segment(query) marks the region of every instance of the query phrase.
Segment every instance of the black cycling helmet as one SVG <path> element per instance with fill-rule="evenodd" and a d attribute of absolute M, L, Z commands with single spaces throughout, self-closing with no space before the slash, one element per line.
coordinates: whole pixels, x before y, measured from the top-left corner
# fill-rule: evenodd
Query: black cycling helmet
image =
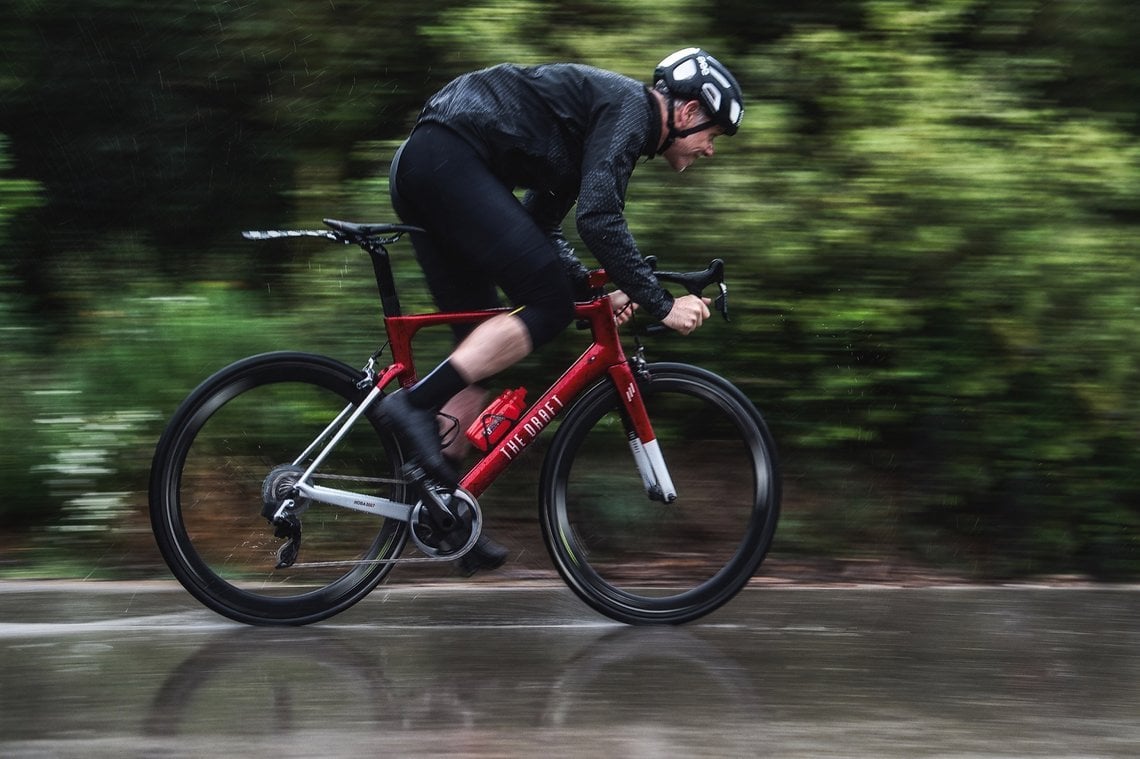
<path fill-rule="evenodd" d="M 692 47 L 677 51 L 660 62 L 655 69 L 653 79 L 655 87 L 662 87 L 676 98 L 698 100 L 712 119 L 712 123 L 682 131 L 676 130 L 674 125 L 672 100 L 669 101 L 668 125 L 669 134 L 661 152 L 668 148 L 675 140 L 714 125 L 722 126 L 726 135 L 735 135 L 741 122 L 744 109 L 741 89 L 731 72 L 703 49 Z"/>

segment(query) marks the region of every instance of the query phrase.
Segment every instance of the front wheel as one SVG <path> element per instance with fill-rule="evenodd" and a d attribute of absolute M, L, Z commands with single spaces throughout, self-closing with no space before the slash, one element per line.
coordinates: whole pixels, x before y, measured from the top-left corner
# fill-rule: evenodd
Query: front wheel
<path fill-rule="evenodd" d="M 150 517 L 158 548 L 177 580 L 206 606 L 233 619 L 252 624 L 303 624 L 330 617 L 361 599 L 387 575 L 407 540 L 406 524 L 316 502 L 298 504 L 302 533 L 297 565 L 278 569 L 277 550 L 283 543 L 263 514 L 263 497 L 284 498 L 309 462 L 299 458 L 341 412 L 358 405 L 366 394 L 356 387 L 362 373 L 332 359 L 301 353 L 272 353 L 240 361 L 207 379 L 180 405 L 156 448 L 150 479 Z M 369 413 L 357 421 L 313 475 L 315 482 L 403 502 L 406 491 L 398 476 L 402 460 L 397 444 Z"/>
<path fill-rule="evenodd" d="M 769 549 L 779 514 L 780 480 L 773 441 L 759 413 L 747 397 L 725 379 L 692 365 L 662 363 L 648 365 L 649 379 L 638 384 L 678 497 L 669 505 L 649 498 L 630 452 L 623 409 L 613 384 L 607 381 L 592 387 L 568 412 L 546 457 L 541 482 L 541 520 L 547 547 L 560 574 L 577 595 L 596 610 L 618 621 L 637 624 L 678 624 L 694 620 L 722 606 L 747 584 Z"/>

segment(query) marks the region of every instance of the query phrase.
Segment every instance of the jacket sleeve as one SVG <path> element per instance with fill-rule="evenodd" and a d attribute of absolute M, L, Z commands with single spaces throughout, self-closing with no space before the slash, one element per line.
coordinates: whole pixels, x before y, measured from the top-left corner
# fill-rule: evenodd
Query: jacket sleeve
<path fill-rule="evenodd" d="M 638 248 L 624 216 L 625 198 L 628 182 L 646 141 L 644 103 L 628 102 L 621 106 L 610 104 L 599 113 L 587 138 L 583 155 L 581 184 L 578 197 L 577 228 L 582 239 L 607 272 L 611 280 L 656 319 L 663 319 L 672 308 L 673 298 L 657 281 Z"/>

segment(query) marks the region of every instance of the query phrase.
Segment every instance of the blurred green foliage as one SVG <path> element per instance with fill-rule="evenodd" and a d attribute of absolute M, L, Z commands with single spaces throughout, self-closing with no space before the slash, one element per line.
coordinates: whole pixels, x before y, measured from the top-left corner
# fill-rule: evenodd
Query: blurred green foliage
<path fill-rule="evenodd" d="M 144 536 L 146 469 L 164 419 L 196 382 L 231 359 L 266 349 L 312 349 L 358 364 L 382 340 L 370 269 L 358 252 L 310 242 L 253 245 L 239 239 L 240 229 L 314 225 L 322 216 L 390 220 L 385 177 L 390 156 L 428 94 L 462 71 L 499 62 L 582 61 L 646 79 L 656 61 L 679 46 L 703 44 L 733 68 L 749 96 L 744 129 L 680 178 L 656 160 L 637 168 L 627 209 L 637 238 L 669 268 L 698 267 L 715 255 L 728 260 L 734 323 L 708 325 L 692 339 L 656 341 L 650 355 L 702 363 L 739 382 L 765 413 L 782 448 L 788 492 L 777 552 L 852 556 L 904 555 L 987 576 L 1076 571 L 1116 577 L 1140 571 L 1140 333 L 1140 236 L 1140 70 L 1134 58 L 1140 19 L 1126 0 L 812 0 L 794 4 L 765 0 L 475 0 L 155 3 L 138 0 L 13 0 L 0 9 L 0 343 L 8 391 L 0 396 L 0 423 L 7 434 L 0 469 L 9 485 L 0 509 L 4 534 L 45 546 L 78 546 L 104 557 Z M 406 245 L 395 260 L 408 310 L 430 307 Z M 570 339 L 531 362 L 536 376 L 554 368 L 570 349 Z M 431 338 L 424 356 L 443 350 L 443 338 Z"/>

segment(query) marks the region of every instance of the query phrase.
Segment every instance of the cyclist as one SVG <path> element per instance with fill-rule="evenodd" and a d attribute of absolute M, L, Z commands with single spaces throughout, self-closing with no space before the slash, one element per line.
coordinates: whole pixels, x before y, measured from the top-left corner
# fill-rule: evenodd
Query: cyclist
<path fill-rule="evenodd" d="M 460 76 L 428 100 L 411 134 L 393 159 L 390 188 L 393 206 L 403 221 L 426 230 L 410 237 L 434 300 L 442 311 L 496 308 L 500 287 L 515 309 L 474 326 L 456 328 L 457 347 L 440 365 L 408 389 L 395 392 L 380 405 L 382 418 L 423 471 L 449 490 L 457 487 L 457 450 L 442 451 L 437 413 L 460 418 L 462 430 L 482 409 L 484 390 L 477 383 L 511 366 L 561 332 L 572 320 L 574 299 L 586 297 L 586 270 L 562 233 L 561 222 L 576 202 L 576 226 L 581 238 L 620 289 L 610 295 L 621 322 L 638 306 L 680 333 L 689 334 L 709 316 L 709 299 L 688 295 L 675 299 L 658 284 L 638 250 L 623 215 L 627 183 L 639 158 L 660 155 L 679 173 L 714 150 L 714 138 L 736 133 L 744 110 L 741 89 L 730 71 L 701 48 L 683 48 L 664 59 L 655 69 L 652 88 L 619 74 L 577 64 L 556 64 L 528 67 L 505 64 Z M 500 566 L 508 551 L 484 536 L 458 565 L 462 573 Z M 513 192 L 517 187 L 528 190 L 521 202 Z"/>

